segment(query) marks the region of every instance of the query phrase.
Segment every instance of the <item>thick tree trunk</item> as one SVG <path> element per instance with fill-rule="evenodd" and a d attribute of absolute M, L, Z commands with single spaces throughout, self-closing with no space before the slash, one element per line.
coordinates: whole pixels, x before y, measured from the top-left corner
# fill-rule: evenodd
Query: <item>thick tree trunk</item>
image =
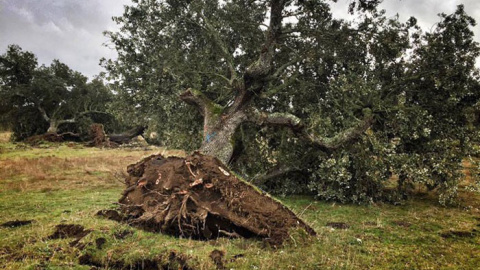
<path fill-rule="evenodd" d="M 203 141 L 199 151 L 205 154 L 217 157 L 221 161 L 225 164 L 228 164 L 232 156 L 234 147 L 234 142 L 233 137 L 237 129 L 241 123 L 246 121 L 245 107 L 242 108 L 235 111 L 227 110 L 223 107 L 215 103 L 198 90 L 193 89 L 189 89 L 180 96 L 183 101 L 197 107 L 204 118 L 204 124 Z"/>
<path fill-rule="evenodd" d="M 201 148 L 199 149 L 202 153 L 216 157 L 225 164 L 229 163 L 233 153 L 234 147 L 234 140 L 233 138 L 237 129 L 246 119 L 245 113 L 238 111 L 229 115 L 225 115 L 213 116 L 217 119 L 211 119 L 212 117 L 205 116 L 204 122 L 209 124 L 204 126 L 204 137 Z"/>
<path fill-rule="evenodd" d="M 48 127 L 47 133 L 52 133 L 56 134 L 58 131 L 59 122 L 57 120 L 51 119 L 50 118 L 49 125 L 49 129 Z"/>

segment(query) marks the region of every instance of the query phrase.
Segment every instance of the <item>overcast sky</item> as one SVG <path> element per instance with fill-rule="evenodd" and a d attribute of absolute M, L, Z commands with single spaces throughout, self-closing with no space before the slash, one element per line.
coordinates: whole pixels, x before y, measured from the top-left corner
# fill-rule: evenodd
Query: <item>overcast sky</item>
<path fill-rule="evenodd" d="M 59 59 L 73 69 L 91 77 L 103 70 L 99 65 L 99 59 L 103 57 L 114 58 L 116 53 L 102 45 L 109 40 L 101 33 L 106 30 L 113 30 L 118 29 L 110 17 L 121 15 L 125 4 L 130 4 L 131 0 L 0 0 L 0 53 L 4 53 L 9 44 L 18 44 L 25 50 L 31 51 L 38 57 L 39 63 L 49 65 L 53 59 Z M 480 0 L 385 0 L 381 7 L 387 9 L 387 16 L 393 16 L 398 13 L 401 21 L 405 21 L 411 16 L 415 16 L 418 20 L 419 25 L 429 31 L 435 23 L 439 21 L 437 14 L 442 12 L 451 13 L 455 11 L 457 5 L 464 4 L 469 15 L 473 17 L 480 23 Z M 339 0 L 332 7 L 334 17 L 349 18 L 347 7 L 350 0 Z M 476 26 L 474 30 L 478 41 L 480 41 L 480 27 Z"/>
<path fill-rule="evenodd" d="M 25 50 L 31 51 L 38 57 L 39 63 L 49 65 L 53 59 L 58 59 L 66 64 L 71 68 L 87 76 L 91 77 L 103 70 L 99 65 L 99 59 L 103 57 L 110 58 L 116 55 L 114 51 L 102 45 L 109 40 L 103 35 L 103 31 L 118 29 L 110 17 L 121 15 L 125 4 L 131 3 L 131 0 L 0 0 L 0 53 L 4 53 L 9 44 L 18 44 Z"/>

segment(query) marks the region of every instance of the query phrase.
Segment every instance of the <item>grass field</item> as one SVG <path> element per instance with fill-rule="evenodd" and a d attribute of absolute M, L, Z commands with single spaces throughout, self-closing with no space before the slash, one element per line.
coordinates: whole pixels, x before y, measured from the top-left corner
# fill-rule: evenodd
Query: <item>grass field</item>
<path fill-rule="evenodd" d="M 145 232 L 129 226 L 95 216 L 99 210 L 113 208 L 123 189 L 122 179 L 127 165 L 135 162 L 147 155 L 160 152 L 169 155 L 182 155 L 182 151 L 169 151 L 159 148 L 143 150 L 86 148 L 78 144 L 42 145 L 36 148 L 8 142 L 8 134 L 2 133 L 0 137 L 0 224 L 17 220 L 32 220 L 32 224 L 16 227 L 0 227 L 0 268 L 13 269 L 151 269 L 157 267 L 168 269 L 480 269 L 480 194 L 460 190 L 460 205 L 456 207 L 443 207 L 438 204 L 434 196 L 420 195 L 400 206 L 377 204 L 365 206 L 345 205 L 315 201 L 307 197 L 295 197 L 279 198 L 314 228 L 318 235 L 310 237 L 299 231 L 291 232 L 291 239 L 278 249 L 273 249 L 254 239 L 232 239 L 222 238 L 210 241 L 198 241 Z M 56 239 L 50 237 L 58 224 L 78 224 L 91 232 L 78 241 L 71 237 Z"/>

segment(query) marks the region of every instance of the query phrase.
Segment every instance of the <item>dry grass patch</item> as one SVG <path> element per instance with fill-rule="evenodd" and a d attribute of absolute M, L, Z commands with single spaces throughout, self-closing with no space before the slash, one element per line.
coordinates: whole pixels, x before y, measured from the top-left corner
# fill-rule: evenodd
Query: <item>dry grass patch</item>
<path fill-rule="evenodd" d="M 0 143 L 5 143 L 9 141 L 11 137 L 11 132 L 0 132 Z"/>
<path fill-rule="evenodd" d="M 126 175 L 126 167 L 131 164 L 146 156 L 160 152 L 166 155 L 184 155 L 184 152 L 178 151 L 169 151 L 164 149 L 158 148 L 151 150 L 127 149 L 116 149 L 74 148 L 63 146 L 58 146 L 43 150 L 37 148 L 30 152 L 36 152 L 33 156 L 26 157 L 22 155 L 11 155 L 13 151 L 0 154 L 0 189 L 4 190 L 25 191 L 29 191 L 40 190 L 45 191 L 78 188 L 86 187 L 90 188 L 95 187 L 119 187 L 123 186 L 123 180 Z"/>
<path fill-rule="evenodd" d="M 5 190 L 17 190 L 24 191 L 29 190 L 52 189 L 67 189 L 72 187 L 72 185 L 80 186 L 84 185 L 93 186 L 109 186 L 115 184 L 115 174 L 121 174 L 124 168 L 130 161 L 128 157 L 106 159 L 104 158 L 66 158 L 44 157 L 46 158 L 32 159 L 8 160 L 0 160 L 0 166 L 4 169 L 0 171 L 1 184 Z"/>

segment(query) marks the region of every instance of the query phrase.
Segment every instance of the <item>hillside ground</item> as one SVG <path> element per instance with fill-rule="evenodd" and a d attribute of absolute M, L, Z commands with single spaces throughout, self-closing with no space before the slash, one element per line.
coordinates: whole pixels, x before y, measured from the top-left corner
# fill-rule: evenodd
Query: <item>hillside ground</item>
<path fill-rule="evenodd" d="M 441 207 L 433 195 L 420 194 L 401 205 L 377 204 L 359 206 L 317 201 L 312 198 L 302 196 L 278 198 L 315 229 L 318 235 L 314 238 L 299 231 L 291 231 L 291 239 L 280 248 L 274 249 L 256 239 L 235 239 L 221 238 L 209 241 L 199 241 L 146 232 L 96 215 L 99 210 L 114 209 L 124 187 L 123 180 L 127 166 L 150 154 L 183 155 L 183 151 L 171 151 L 161 148 L 130 149 L 126 148 L 110 149 L 87 148 L 74 143 L 56 144 L 42 144 L 34 148 L 23 144 L 14 144 L 8 141 L 9 133 L 0 133 L 0 225 L 0 267 L 12 269 L 151 269 L 164 267 L 164 269 L 480 269 L 480 194 L 460 188 L 459 205 L 454 207 Z"/>

